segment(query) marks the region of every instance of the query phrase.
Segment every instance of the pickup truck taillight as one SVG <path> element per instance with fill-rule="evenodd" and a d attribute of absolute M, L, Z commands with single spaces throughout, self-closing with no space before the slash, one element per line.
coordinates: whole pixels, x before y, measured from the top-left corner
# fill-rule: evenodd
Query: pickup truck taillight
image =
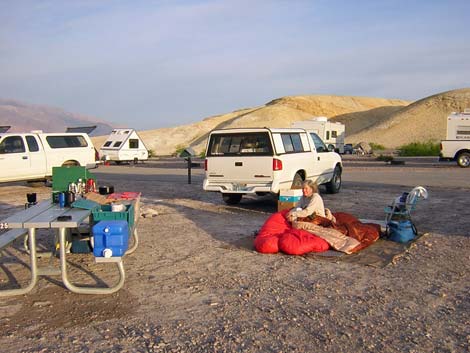
<path fill-rule="evenodd" d="M 208 161 L 209 160 L 205 159 L 204 164 L 204 170 L 207 171 L 208 169 Z"/>
<path fill-rule="evenodd" d="M 273 159 L 273 171 L 277 171 L 282 170 L 283 166 L 282 165 L 282 161 L 278 159 Z"/>
<path fill-rule="evenodd" d="M 99 161 L 100 159 L 98 150 L 95 148 L 95 161 Z"/>
<path fill-rule="evenodd" d="M 443 149 L 443 146 L 441 141 L 440 146 L 440 151 L 444 150 Z"/>

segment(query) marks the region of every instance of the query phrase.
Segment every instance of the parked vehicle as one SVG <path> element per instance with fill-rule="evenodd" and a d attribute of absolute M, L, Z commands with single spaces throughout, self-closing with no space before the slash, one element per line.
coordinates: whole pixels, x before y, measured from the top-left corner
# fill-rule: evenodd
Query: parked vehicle
<path fill-rule="evenodd" d="M 352 154 L 354 153 L 354 149 L 352 144 L 345 144 L 344 147 L 344 154 Z"/>
<path fill-rule="evenodd" d="M 293 128 L 302 128 L 311 131 L 315 132 L 324 142 L 329 148 L 329 149 L 333 148 L 336 152 L 341 154 L 345 153 L 344 151 L 345 129 L 345 125 L 341 123 L 337 122 L 330 122 L 327 117 L 317 117 L 309 120 L 305 120 L 294 122 L 292 125 Z"/>
<path fill-rule="evenodd" d="M 99 156 L 88 135 L 84 133 L 43 133 L 40 131 L 34 131 L 30 133 L 0 133 L 0 182 L 21 181 L 44 180 L 52 176 L 52 167 L 61 166 L 84 166 L 88 168 L 95 168 Z"/>
<path fill-rule="evenodd" d="M 447 127 L 446 140 L 442 140 L 440 144 L 440 161 L 451 160 L 456 161 L 459 166 L 463 168 L 466 168 L 470 166 L 470 109 L 467 108 L 463 113 L 453 113 L 448 116 L 447 121 Z"/>
<path fill-rule="evenodd" d="M 300 187 L 303 180 L 310 179 L 325 185 L 328 193 L 338 193 L 341 187 L 342 160 L 337 153 L 329 151 L 321 139 L 316 133 L 298 128 L 275 129 L 267 128 L 247 128 L 243 129 L 225 129 L 215 130 L 210 133 L 206 150 L 205 169 L 206 173 L 203 185 L 204 190 L 209 191 L 220 192 L 225 202 L 229 204 L 237 204 L 245 194 L 264 194 L 269 193 L 278 194 L 281 189 L 289 189 L 295 187 Z"/>
<path fill-rule="evenodd" d="M 101 158 L 106 161 L 113 161 L 117 164 L 124 162 L 132 162 L 136 163 L 139 161 L 143 161 L 148 159 L 148 151 L 142 140 L 134 129 L 114 129 L 109 136 L 100 149 Z"/>

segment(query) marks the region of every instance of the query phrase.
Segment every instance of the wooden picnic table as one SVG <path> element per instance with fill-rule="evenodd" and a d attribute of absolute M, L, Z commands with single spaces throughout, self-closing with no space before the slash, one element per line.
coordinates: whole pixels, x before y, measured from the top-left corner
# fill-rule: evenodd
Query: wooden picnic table
<path fill-rule="evenodd" d="M 119 273 L 119 282 L 113 286 L 107 287 L 83 287 L 72 284 L 68 279 L 67 268 L 66 234 L 69 229 L 78 228 L 87 218 L 91 227 L 92 222 L 90 219 L 92 211 L 88 209 L 70 208 L 62 208 L 50 201 L 43 201 L 27 209 L 21 211 L 7 218 L 0 222 L 0 229 L 9 229 L 6 233 L 0 234 L 0 249 L 6 246 L 17 238 L 23 235 L 28 235 L 29 259 L 30 257 L 29 265 L 31 273 L 31 279 L 28 286 L 23 288 L 7 289 L 0 290 L 0 297 L 24 294 L 30 292 L 37 282 L 39 276 L 61 275 L 64 286 L 74 293 L 87 294 L 110 294 L 116 292 L 123 286 L 125 278 L 124 266 L 121 257 L 112 257 L 108 258 L 100 257 L 95 257 L 95 262 L 100 263 L 116 263 Z M 36 241 L 36 229 L 57 229 L 59 238 L 59 246 L 60 268 L 38 267 Z M 134 237 L 134 245 L 125 253 L 127 254 L 134 251 L 138 243 L 137 233 L 134 225 L 133 229 L 131 230 Z M 71 216 L 66 220 L 62 221 L 57 218 L 61 216 Z"/>

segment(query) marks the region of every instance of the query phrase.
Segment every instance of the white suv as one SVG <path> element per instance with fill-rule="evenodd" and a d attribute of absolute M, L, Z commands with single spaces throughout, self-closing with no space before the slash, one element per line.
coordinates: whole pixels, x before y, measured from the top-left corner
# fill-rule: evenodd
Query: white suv
<path fill-rule="evenodd" d="M 329 151 L 321 139 L 314 132 L 296 128 L 275 129 L 269 128 L 246 128 L 244 129 L 227 129 L 215 130 L 210 133 L 207 144 L 205 166 L 206 175 L 203 185 L 203 190 L 221 192 L 225 202 L 229 204 L 235 204 L 239 202 L 244 194 L 259 194 L 272 193 L 277 194 L 282 189 L 289 189 L 293 187 L 300 187 L 303 180 L 310 179 L 315 181 L 319 184 L 325 184 L 329 193 L 338 193 L 341 187 L 342 160 L 337 153 Z"/>

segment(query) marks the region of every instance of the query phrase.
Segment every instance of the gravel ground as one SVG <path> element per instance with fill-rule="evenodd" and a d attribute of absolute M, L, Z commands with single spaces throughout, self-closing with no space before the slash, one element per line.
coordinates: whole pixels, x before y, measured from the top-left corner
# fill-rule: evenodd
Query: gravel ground
<path fill-rule="evenodd" d="M 175 170 L 173 182 L 155 175 L 139 178 L 140 168 L 117 179 L 111 169 L 96 170 L 100 184 L 112 183 L 118 191 L 141 191 L 143 195 L 140 220 L 138 226 L 141 242 L 136 252 L 125 258 L 126 284 L 117 294 L 104 296 L 72 294 L 63 287 L 59 277 L 43 277 L 28 295 L 0 299 L 0 347 L 2 352 L 382 352 L 470 352 L 470 278 L 469 193 L 468 171 L 451 166 L 413 165 L 388 167 L 381 164 L 346 161 L 343 189 L 336 195 L 323 195 L 326 205 L 333 210 L 352 213 L 360 218 L 383 219 L 383 208 L 391 199 L 418 181 L 429 189 L 430 199 L 420 203 L 413 219 L 423 236 L 386 267 L 377 267 L 336 259 L 311 256 L 262 255 L 252 251 L 253 234 L 275 209 L 275 203 L 267 197 L 259 199 L 247 198 L 240 205 L 229 207 L 222 203 L 220 195 L 201 191 L 201 171 L 195 171 L 193 184 L 188 185 L 181 170 Z M 28 272 L 24 265 L 28 259 L 19 241 L 0 252 L 0 288 L 12 288 L 28 281 Z M 74 283 L 111 283 L 117 279 L 114 269 L 102 264 L 94 264 L 89 254 L 70 256 L 71 278 Z M 26 192 L 36 191 L 40 199 L 49 197 L 50 188 L 26 186 L 20 183 L 0 186 L 0 209 L 2 218 L 22 208 Z M 395 174 L 402 175 L 402 182 L 395 182 Z M 48 264 L 49 259 L 40 259 L 41 263 Z"/>

